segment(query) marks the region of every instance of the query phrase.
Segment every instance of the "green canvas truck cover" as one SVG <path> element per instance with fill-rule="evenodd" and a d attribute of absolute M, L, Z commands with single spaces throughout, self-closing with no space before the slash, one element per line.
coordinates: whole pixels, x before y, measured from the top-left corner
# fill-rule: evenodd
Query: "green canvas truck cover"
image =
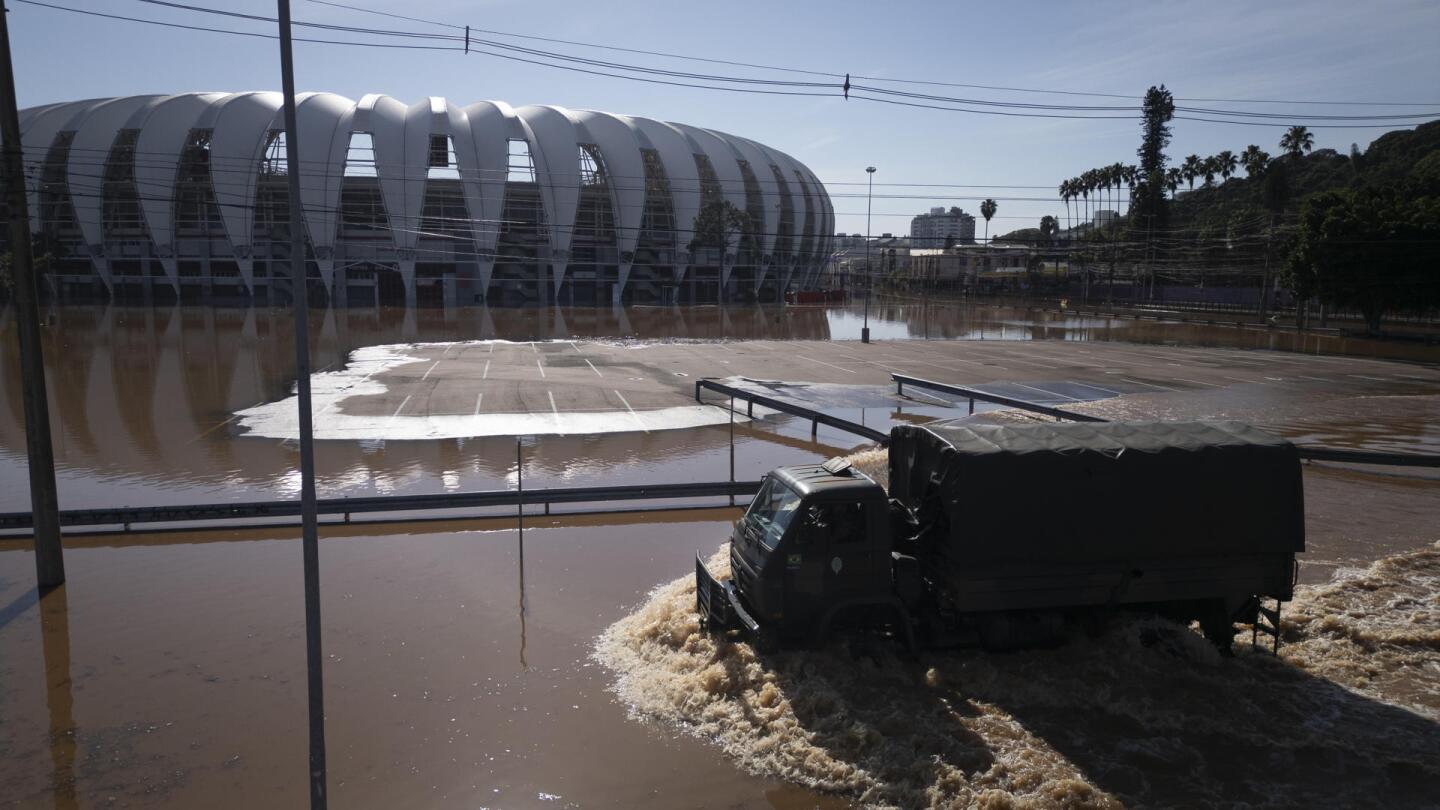
<path fill-rule="evenodd" d="M 889 455 L 891 496 L 917 512 L 923 526 L 930 524 L 920 555 L 954 571 L 1033 563 L 1085 563 L 1225 555 L 1290 554 L 1304 550 L 1303 495 L 1298 450 L 1286 440 L 1237 422 L 1063 423 L 1008 426 L 941 422 L 893 428 Z"/>

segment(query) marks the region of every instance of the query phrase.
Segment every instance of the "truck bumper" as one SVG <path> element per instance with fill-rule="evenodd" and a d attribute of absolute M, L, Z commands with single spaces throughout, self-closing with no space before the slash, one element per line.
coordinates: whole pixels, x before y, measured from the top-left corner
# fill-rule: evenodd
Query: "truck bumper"
<path fill-rule="evenodd" d="M 759 632 L 759 624 L 743 606 L 732 582 L 718 580 L 708 570 L 701 556 L 697 552 L 696 563 L 696 590 L 697 610 L 703 628 L 713 631 L 722 631 L 734 629 L 746 631 L 753 634 Z"/>

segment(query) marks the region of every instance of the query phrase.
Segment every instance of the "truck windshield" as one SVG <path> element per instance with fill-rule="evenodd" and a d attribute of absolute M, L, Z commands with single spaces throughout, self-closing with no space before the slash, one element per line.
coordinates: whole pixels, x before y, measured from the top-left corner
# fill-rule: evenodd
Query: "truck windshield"
<path fill-rule="evenodd" d="M 767 547 L 774 548 L 779 541 L 798 509 L 801 499 L 794 491 L 772 476 L 764 484 L 753 500 L 746 515 L 746 519 L 752 521 L 763 530 L 762 541 Z"/>

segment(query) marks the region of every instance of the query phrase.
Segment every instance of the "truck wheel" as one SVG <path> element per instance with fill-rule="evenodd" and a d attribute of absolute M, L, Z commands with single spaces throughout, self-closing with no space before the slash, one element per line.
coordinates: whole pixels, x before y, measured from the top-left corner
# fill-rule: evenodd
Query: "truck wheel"
<path fill-rule="evenodd" d="M 1223 657 L 1233 657 L 1234 626 L 1223 600 L 1207 600 L 1200 609 L 1199 622 L 1204 635 L 1217 649 Z"/>
<path fill-rule="evenodd" d="M 752 643 L 753 648 L 758 655 L 765 656 L 772 655 L 780 650 L 780 639 L 774 630 L 763 627 L 753 634 Z"/>

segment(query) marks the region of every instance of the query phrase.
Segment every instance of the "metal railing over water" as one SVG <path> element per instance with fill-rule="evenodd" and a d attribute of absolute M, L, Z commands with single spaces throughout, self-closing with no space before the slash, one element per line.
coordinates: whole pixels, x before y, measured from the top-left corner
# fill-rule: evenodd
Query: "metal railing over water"
<path fill-rule="evenodd" d="M 513 490 L 496 490 L 441 494 L 317 499 L 317 515 L 343 516 L 343 522 L 350 523 L 354 515 L 425 511 L 437 511 L 508 506 L 544 505 L 543 514 L 549 515 L 553 504 L 581 504 L 617 501 L 661 501 L 682 499 L 751 497 L 759 490 L 760 481 L 728 481 L 718 482 Z M 231 503 L 61 510 L 60 522 L 63 527 L 120 527 L 129 532 L 135 524 L 143 524 L 148 531 L 164 524 L 218 522 L 224 525 L 209 528 L 264 527 L 294 523 L 235 523 L 280 518 L 299 518 L 301 511 L 299 502 L 282 500 Z M 23 531 L 33 528 L 33 515 L 29 512 L 0 513 L 0 531 Z M 462 515 L 443 515 L 444 520 L 465 517 L 508 517 L 504 514 Z M 570 510 L 563 514 L 588 514 L 617 510 Z M 689 509 L 695 505 L 651 507 L 661 509 Z"/>
<path fill-rule="evenodd" d="M 889 434 L 851 421 L 832 416 L 816 410 L 708 379 L 700 379 L 695 382 L 695 400 L 701 401 L 702 390 L 710 390 L 747 402 L 747 415 L 752 416 L 754 405 L 800 417 L 812 422 L 812 436 L 817 431 L 818 425 L 822 424 L 866 438 L 885 446 L 889 444 Z"/>
<path fill-rule="evenodd" d="M 1092 422 L 1105 422 L 1109 420 L 1098 417 L 1066 411 L 1036 403 L 995 394 L 967 387 L 937 382 L 915 377 L 892 373 L 891 377 L 897 386 L 897 394 L 903 394 L 904 385 L 932 390 L 963 398 L 969 398 L 969 410 L 973 415 L 975 401 L 982 401 L 1071 421 Z"/>

